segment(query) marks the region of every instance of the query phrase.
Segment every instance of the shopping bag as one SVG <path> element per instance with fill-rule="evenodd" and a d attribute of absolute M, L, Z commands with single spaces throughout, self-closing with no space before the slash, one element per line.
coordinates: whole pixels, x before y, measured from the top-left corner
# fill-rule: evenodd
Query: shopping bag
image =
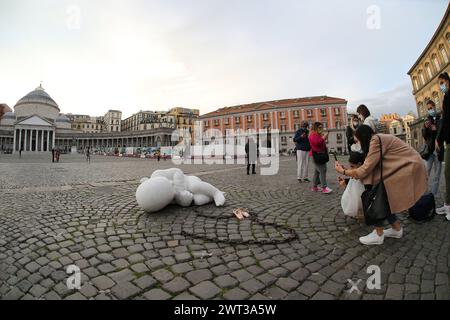
<path fill-rule="evenodd" d="M 354 179 L 350 179 L 341 199 L 341 204 L 344 214 L 356 218 L 359 210 L 362 210 L 362 203 L 361 196 L 365 189 L 363 184 L 358 180 Z"/>

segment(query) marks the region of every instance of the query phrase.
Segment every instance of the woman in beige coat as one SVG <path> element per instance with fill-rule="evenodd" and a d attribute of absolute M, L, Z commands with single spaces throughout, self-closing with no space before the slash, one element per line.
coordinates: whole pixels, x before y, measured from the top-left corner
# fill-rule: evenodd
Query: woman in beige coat
<path fill-rule="evenodd" d="M 412 207 L 421 197 L 427 190 L 427 175 L 425 166 L 423 160 L 417 152 L 403 141 L 392 135 L 380 134 L 375 134 L 370 127 L 363 125 L 356 130 L 354 139 L 360 142 L 362 151 L 365 156 L 365 160 L 362 166 L 356 169 L 346 169 L 337 161 L 335 165 L 336 171 L 341 174 L 360 180 L 369 189 L 380 181 L 380 139 L 381 137 L 383 160 L 383 176 L 389 203 L 392 214 L 388 216 L 387 221 L 391 224 L 391 228 L 384 230 L 382 225 L 377 225 L 375 230 L 367 236 L 360 238 L 360 242 L 367 245 L 374 244 L 382 244 L 385 237 L 394 238 L 401 238 L 403 234 L 403 230 L 395 214 L 400 213 Z"/>

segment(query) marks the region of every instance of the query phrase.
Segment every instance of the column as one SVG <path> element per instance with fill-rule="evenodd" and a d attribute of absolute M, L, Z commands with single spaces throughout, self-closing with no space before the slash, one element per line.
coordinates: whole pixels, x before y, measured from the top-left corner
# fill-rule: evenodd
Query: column
<path fill-rule="evenodd" d="M 22 129 L 19 129 L 19 145 L 18 149 L 20 149 L 17 151 L 20 151 L 22 147 Z"/>
<path fill-rule="evenodd" d="M 52 151 L 50 150 L 49 139 L 49 132 L 51 131 L 47 130 L 46 129 L 47 141 L 47 149 L 46 147 L 47 150 L 45 151 Z"/>
<path fill-rule="evenodd" d="M 52 133 L 52 147 L 55 147 L 55 142 L 56 138 L 55 135 L 55 131 L 51 131 Z"/>
<path fill-rule="evenodd" d="M 13 144 L 13 151 L 15 154 L 16 148 L 16 139 L 17 131 L 18 130 L 14 129 L 14 133 Z"/>
<path fill-rule="evenodd" d="M 25 132 L 24 150 L 26 153 L 28 150 L 28 135 L 29 131 L 30 130 L 26 129 L 25 130 L 24 134 Z"/>
<path fill-rule="evenodd" d="M 34 130 L 35 134 L 35 152 L 38 152 L 38 130 Z"/>

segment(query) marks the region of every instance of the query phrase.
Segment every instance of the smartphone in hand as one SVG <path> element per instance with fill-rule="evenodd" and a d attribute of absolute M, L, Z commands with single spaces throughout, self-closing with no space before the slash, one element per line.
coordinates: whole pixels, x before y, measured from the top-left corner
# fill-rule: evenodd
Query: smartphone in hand
<path fill-rule="evenodd" d="M 338 161 L 336 153 L 332 154 L 334 155 L 335 161 Z"/>

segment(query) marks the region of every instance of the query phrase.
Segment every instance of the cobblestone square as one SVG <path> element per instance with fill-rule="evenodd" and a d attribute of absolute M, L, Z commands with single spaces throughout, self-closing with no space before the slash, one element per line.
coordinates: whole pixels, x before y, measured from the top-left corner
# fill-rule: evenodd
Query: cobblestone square
<path fill-rule="evenodd" d="M 179 165 L 185 173 L 196 175 L 226 192 L 226 205 L 217 209 L 214 205 L 185 208 L 170 206 L 157 214 L 146 214 L 136 205 L 135 194 L 140 178 L 151 175 L 154 170 L 173 167 L 171 160 L 163 161 L 95 156 L 88 165 L 81 155 L 63 155 L 60 163 L 52 163 L 45 155 L 0 155 L 0 299 L 296 299 L 383 299 L 404 300 L 449 299 L 450 226 L 441 215 L 426 224 L 417 224 L 401 216 L 406 235 L 401 239 L 387 239 L 383 245 L 368 247 L 359 243 L 358 238 L 371 229 L 342 214 L 340 203 L 342 192 L 338 187 L 332 161 L 327 168 L 332 194 L 318 194 L 310 191 L 311 185 L 296 181 L 295 157 L 281 157 L 279 174 L 273 176 L 247 175 L 243 165 Z M 381 268 L 381 289 L 369 289 L 365 284 L 370 275 L 366 270 L 371 264 Z M 76 265 L 81 270 L 81 289 L 69 289 L 67 267 Z M 248 207 L 253 218 L 239 222 L 231 211 L 237 207 Z M 360 280 L 357 290 L 350 290 Z"/>

